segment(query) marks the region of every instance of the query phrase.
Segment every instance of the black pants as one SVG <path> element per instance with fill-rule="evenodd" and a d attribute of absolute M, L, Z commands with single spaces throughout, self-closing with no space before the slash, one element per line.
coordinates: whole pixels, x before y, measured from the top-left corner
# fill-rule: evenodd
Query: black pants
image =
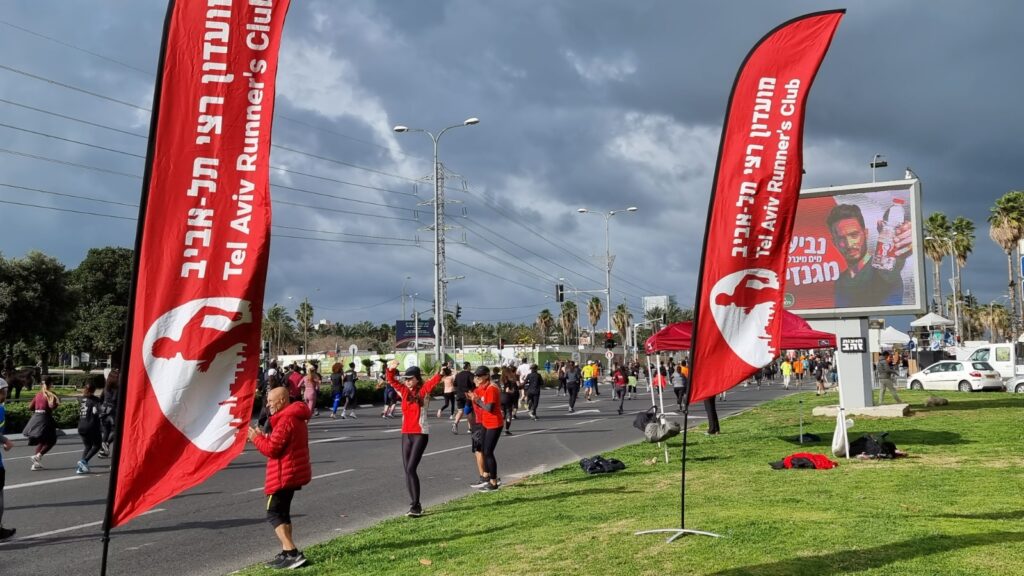
<path fill-rule="evenodd" d="M 403 465 L 405 471 L 406 479 L 412 507 L 420 507 L 420 483 L 417 472 L 418 466 L 428 443 L 429 436 L 425 434 L 402 434 L 402 443 Z"/>
<path fill-rule="evenodd" d="M 557 392 L 565 392 L 567 388 L 566 380 L 564 379 L 558 379 L 558 387 L 556 391 Z"/>
<path fill-rule="evenodd" d="M 580 389 L 579 385 L 567 385 L 567 392 L 569 400 L 569 406 L 570 410 L 574 410 L 574 408 Z"/>
<path fill-rule="evenodd" d="M 720 430 L 719 422 L 715 402 L 715 396 L 712 396 L 704 400 L 705 412 L 706 410 L 708 421 L 708 434 L 718 434 Z"/>
<path fill-rule="evenodd" d="M 5 468 L 0 466 L 0 528 L 3 524 L 4 504 L 4 497 L 3 497 L 5 482 Z"/>
<path fill-rule="evenodd" d="M 484 468 L 490 479 L 494 480 L 498 478 L 497 473 L 497 465 L 494 453 L 496 445 L 500 436 L 501 428 L 489 429 L 484 428 L 483 446 Z"/>
<path fill-rule="evenodd" d="M 100 450 L 102 446 L 102 436 L 99 427 L 94 427 L 87 429 L 79 429 L 79 434 L 84 446 L 82 456 L 82 460 L 87 464 Z"/>
<path fill-rule="evenodd" d="M 620 414 L 622 414 L 624 405 L 624 401 L 626 394 L 626 389 L 623 385 L 623 387 L 614 386 L 613 388 L 614 398 L 619 399 L 618 412 Z"/>
<path fill-rule="evenodd" d="M 505 430 L 508 431 L 512 422 L 513 418 L 512 418 L 514 409 L 517 401 L 515 395 L 506 395 L 506 396 L 502 403 L 502 407 L 504 418 Z"/>
<path fill-rule="evenodd" d="M 538 408 L 541 395 L 541 393 L 538 389 L 536 392 L 527 393 L 527 401 L 528 409 L 533 416 L 536 416 L 537 408 Z"/>
<path fill-rule="evenodd" d="M 444 393 L 444 404 L 440 410 L 440 413 L 444 413 L 445 409 L 449 409 L 452 416 L 454 416 L 455 410 L 455 392 L 449 393 Z"/>
<path fill-rule="evenodd" d="M 673 388 L 677 400 L 677 404 L 681 410 L 683 401 L 686 388 L 682 387 Z"/>
<path fill-rule="evenodd" d="M 111 412 L 109 415 L 101 417 L 100 423 L 101 433 L 101 441 L 111 446 L 113 445 L 115 438 L 115 425 L 114 412 Z"/>

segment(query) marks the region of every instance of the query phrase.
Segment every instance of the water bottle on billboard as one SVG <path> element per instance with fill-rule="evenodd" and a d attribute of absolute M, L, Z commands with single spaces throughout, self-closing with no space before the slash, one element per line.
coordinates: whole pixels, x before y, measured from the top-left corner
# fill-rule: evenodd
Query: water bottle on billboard
<path fill-rule="evenodd" d="M 906 221 L 907 213 L 905 207 L 905 200 L 897 198 L 893 200 L 891 205 L 886 209 L 880 227 L 873 257 L 871 263 L 873 267 L 882 270 L 891 271 L 895 268 L 896 256 L 896 236 L 898 227 Z"/>

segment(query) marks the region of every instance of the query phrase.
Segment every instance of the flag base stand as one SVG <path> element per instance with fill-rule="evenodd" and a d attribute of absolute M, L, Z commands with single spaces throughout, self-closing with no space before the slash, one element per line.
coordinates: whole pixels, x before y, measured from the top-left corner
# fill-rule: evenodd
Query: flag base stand
<path fill-rule="evenodd" d="M 640 531 L 634 533 L 634 535 L 641 535 L 661 533 L 669 533 L 674 534 L 666 540 L 666 543 L 670 543 L 686 535 L 702 535 L 716 538 L 720 538 L 722 536 L 711 532 L 689 529 L 654 529 L 650 530 Z"/>

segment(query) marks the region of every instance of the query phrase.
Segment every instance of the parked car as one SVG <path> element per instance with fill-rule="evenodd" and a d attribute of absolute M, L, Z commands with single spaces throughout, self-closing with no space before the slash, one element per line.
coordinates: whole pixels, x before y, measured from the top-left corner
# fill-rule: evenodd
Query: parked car
<path fill-rule="evenodd" d="M 1007 381 L 1006 388 L 1008 392 L 1017 393 L 1024 393 L 1024 377 L 1018 377 Z"/>
<path fill-rule="evenodd" d="M 970 361 L 957 361 L 941 361 L 933 364 L 921 371 L 910 375 L 907 380 L 907 387 L 916 390 L 957 390 L 965 392 L 980 390 L 1006 390 L 1001 375 L 988 362 Z"/>

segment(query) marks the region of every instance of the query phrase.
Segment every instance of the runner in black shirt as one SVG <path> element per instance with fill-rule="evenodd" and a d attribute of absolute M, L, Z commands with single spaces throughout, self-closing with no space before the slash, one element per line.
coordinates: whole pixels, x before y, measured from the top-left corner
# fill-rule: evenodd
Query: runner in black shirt
<path fill-rule="evenodd" d="M 455 375 L 455 399 L 457 411 L 452 427 L 452 432 L 458 435 L 458 426 L 463 416 L 464 409 L 466 405 L 466 392 L 471 390 L 475 387 L 473 379 L 473 374 L 470 370 L 471 366 L 469 362 L 465 362 L 462 367 L 462 370 Z"/>

